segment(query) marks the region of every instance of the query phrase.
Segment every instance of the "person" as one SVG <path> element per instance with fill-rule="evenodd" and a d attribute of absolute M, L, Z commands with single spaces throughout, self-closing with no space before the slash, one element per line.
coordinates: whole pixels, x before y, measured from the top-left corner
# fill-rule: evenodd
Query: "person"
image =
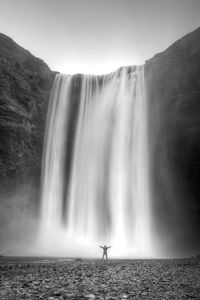
<path fill-rule="evenodd" d="M 111 249 L 111 246 L 107 246 L 106 245 L 102 246 L 98 246 L 103 249 L 103 253 L 102 260 L 103 262 L 104 256 L 106 257 L 106 261 L 108 261 L 108 256 L 107 251 L 110 247 Z"/>

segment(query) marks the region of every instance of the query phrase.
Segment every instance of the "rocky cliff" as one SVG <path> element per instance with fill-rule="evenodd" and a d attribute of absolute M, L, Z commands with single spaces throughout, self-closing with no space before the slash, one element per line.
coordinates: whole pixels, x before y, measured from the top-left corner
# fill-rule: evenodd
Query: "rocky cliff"
<path fill-rule="evenodd" d="M 54 76 L 55 75 L 41 59 L 35 57 L 28 51 L 19 46 L 10 38 L 0 33 L 0 184 L 1 187 L 11 188 L 18 178 L 21 182 L 24 178 L 26 181 L 29 177 L 40 173 L 43 136 L 47 104 Z"/>
<path fill-rule="evenodd" d="M 169 231 L 176 236 L 176 243 L 180 246 L 191 248 L 194 242 L 199 249 L 200 217 L 200 27 L 198 29 L 180 39 L 163 52 L 156 55 L 145 64 L 145 73 L 147 81 L 147 91 L 149 103 L 150 119 L 150 140 L 151 148 L 152 184 L 154 192 L 154 209 L 156 212 L 157 221 L 162 224 L 159 229 L 164 237 Z"/>

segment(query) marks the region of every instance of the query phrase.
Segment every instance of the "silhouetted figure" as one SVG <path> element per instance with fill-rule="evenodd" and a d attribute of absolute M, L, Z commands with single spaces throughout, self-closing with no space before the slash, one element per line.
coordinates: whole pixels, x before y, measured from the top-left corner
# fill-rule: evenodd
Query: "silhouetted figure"
<path fill-rule="evenodd" d="M 98 246 L 101 247 L 103 249 L 103 253 L 102 260 L 103 262 L 104 256 L 106 257 L 106 261 L 108 261 L 108 257 L 107 252 L 108 249 L 112 247 L 110 246 L 107 247 L 106 245 L 102 246 Z"/>

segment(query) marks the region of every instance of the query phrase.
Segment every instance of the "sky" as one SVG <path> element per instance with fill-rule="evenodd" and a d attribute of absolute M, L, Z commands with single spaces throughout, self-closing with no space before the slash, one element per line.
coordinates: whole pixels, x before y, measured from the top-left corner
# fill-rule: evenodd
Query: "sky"
<path fill-rule="evenodd" d="M 200 26 L 200 0 L 5 0 L 0 0 L 0 32 L 9 36 L 15 40 L 18 44 L 32 52 L 36 56 L 44 60 L 52 70 L 68 74 L 80 73 L 101 74 L 107 73 L 113 71 L 117 68 L 126 65 L 143 64 L 145 60 L 164 50 L 175 41 Z"/>

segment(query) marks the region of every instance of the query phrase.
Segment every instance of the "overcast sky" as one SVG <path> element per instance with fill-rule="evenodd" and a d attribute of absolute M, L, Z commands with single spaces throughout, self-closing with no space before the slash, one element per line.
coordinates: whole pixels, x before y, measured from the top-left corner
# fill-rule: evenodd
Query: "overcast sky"
<path fill-rule="evenodd" d="M 140 64 L 158 52 L 162 51 L 179 38 L 200 26 L 200 0 L 0 0 L 0 31 L 10 36 L 19 44 L 30 51 L 35 55 L 41 58 L 49 65 L 51 69 L 70 74 L 78 72 L 87 73 L 106 73 L 124 65 Z"/>

